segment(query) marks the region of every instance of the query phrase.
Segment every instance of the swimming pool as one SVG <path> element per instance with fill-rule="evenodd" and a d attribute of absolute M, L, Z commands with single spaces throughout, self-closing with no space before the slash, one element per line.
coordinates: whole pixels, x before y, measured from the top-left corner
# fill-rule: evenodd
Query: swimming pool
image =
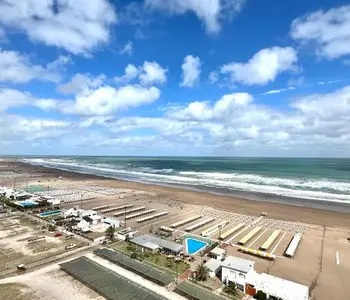
<path fill-rule="evenodd" d="M 187 253 L 191 255 L 195 254 L 204 248 L 208 245 L 208 243 L 195 239 L 191 238 L 187 238 L 185 241 L 186 245 Z"/>
<path fill-rule="evenodd" d="M 46 217 L 48 216 L 61 214 L 61 210 L 56 210 L 54 211 L 50 211 L 38 214 L 41 216 L 39 217 Z"/>
<path fill-rule="evenodd" d="M 29 200 L 24 200 L 26 201 L 22 201 L 18 203 L 23 207 L 30 207 L 38 205 L 37 203 Z"/>

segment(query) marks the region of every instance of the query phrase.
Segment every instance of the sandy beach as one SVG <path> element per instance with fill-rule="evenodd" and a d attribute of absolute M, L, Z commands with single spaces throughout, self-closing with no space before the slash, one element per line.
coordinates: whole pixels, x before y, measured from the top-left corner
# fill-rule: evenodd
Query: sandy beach
<path fill-rule="evenodd" d="M 23 186 L 29 179 L 31 184 L 40 181 L 60 178 L 73 182 L 87 182 L 108 187 L 123 188 L 157 193 L 159 197 L 169 197 L 175 200 L 191 204 L 210 206 L 220 210 L 257 216 L 264 212 L 268 212 L 271 218 L 288 221 L 294 221 L 311 224 L 341 227 L 350 227 L 350 219 L 348 213 L 344 213 L 291 205 L 239 198 L 226 195 L 216 195 L 208 193 L 188 190 L 180 188 L 160 186 L 106 178 L 87 174 L 82 174 L 27 164 L 12 160 L 2 160 L 0 164 L 1 171 L 9 170 L 10 171 L 17 170 L 17 173 L 36 175 L 41 177 L 28 179 L 26 176 L 18 176 L 15 184 Z M 0 178 L 0 184 L 13 185 L 13 178 Z M 331 205 L 337 205 L 336 203 Z"/>

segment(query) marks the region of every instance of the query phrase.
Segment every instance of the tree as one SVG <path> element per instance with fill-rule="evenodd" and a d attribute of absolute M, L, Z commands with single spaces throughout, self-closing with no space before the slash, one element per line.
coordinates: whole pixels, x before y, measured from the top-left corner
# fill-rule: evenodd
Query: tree
<path fill-rule="evenodd" d="M 234 295 L 233 296 L 237 294 L 237 288 L 235 283 L 233 282 L 229 282 L 229 284 L 224 287 L 223 291 L 228 294 L 230 295 Z"/>
<path fill-rule="evenodd" d="M 255 294 L 254 299 L 261 300 L 265 300 L 267 299 L 267 295 L 263 292 L 261 291 L 259 291 Z"/>
<path fill-rule="evenodd" d="M 195 279 L 198 281 L 206 281 L 209 275 L 209 269 L 205 266 L 203 262 L 197 266 L 195 275 Z"/>
<path fill-rule="evenodd" d="M 105 234 L 106 239 L 113 241 L 114 240 L 115 228 L 116 227 L 110 226 L 106 229 Z"/>

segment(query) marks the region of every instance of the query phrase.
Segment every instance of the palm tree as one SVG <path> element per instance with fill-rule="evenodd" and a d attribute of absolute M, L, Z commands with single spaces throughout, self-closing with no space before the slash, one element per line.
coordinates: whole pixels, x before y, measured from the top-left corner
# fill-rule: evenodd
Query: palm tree
<path fill-rule="evenodd" d="M 106 229 L 105 234 L 106 239 L 113 241 L 114 239 L 115 229 L 116 231 L 115 227 L 111 226 L 110 226 Z"/>
<path fill-rule="evenodd" d="M 261 300 L 265 300 L 267 299 L 267 295 L 263 292 L 261 291 L 259 291 L 255 294 L 254 299 Z"/>
<path fill-rule="evenodd" d="M 233 282 L 229 282 L 229 284 L 224 287 L 223 291 L 228 294 L 231 295 L 235 296 L 237 293 L 237 288 L 235 283 Z"/>
<path fill-rule="evenodd" d="M 205 266 L 203 262 L 197 266 L 196 270 L 195 279 L 199 281 L 206 281 L 209 275 L 209 269 Z"/>

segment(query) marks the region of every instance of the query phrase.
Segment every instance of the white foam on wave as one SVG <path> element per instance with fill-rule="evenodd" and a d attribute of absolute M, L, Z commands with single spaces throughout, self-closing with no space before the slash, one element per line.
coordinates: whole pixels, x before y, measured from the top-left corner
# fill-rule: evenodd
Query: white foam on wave
<path fill-rule="evenodd" d="M 319 200 L 342 203 L 350 203 L 350 183 L 324 180 L 305 180 L 300 178 L 292 179 L 272 177 L 265 177 L 260 175 L 250 174 L 207 172 L 193 172 L 187 171 L 172 175 L 173 169 L 164 169 L 166 174 L 159 174 L 152 169 L 145 167 L 134 170 L 130 170 L 120 169 L 120 167 L 112 168 L 107 164 L 88 165 L 79 163 L 75 161 L 70 163 L 68 160 L 36 159 L 27 159 L 23 161 L 35 164 L 66 169 L 77 168 L 80 172 L 93 174 L 97 172 L 108 176 L 122 179 L 126 176 L 130 179 L 145 181 L 155 183 L 179 184 L 183 185 L 200 186 L 229 189 L 233 190 L 277 195 L 296 198 L 301 198 L 313 200 Z M 337 191 L 335 193 L 325 190 Z"/>
<path fill-rule="evenodd" d="M 225 180 L 239 182 L 246 182 L 254 184 L 268 185 L 272 185 L 279 186 L 312 189 L 329 189 L 340 192 L 346 192 L 350 193 L 350 183 L 348 182 L 335 181 L 323 180 L 316 180 L 301 178 L 295 178 L 291 179 L 287 178 L 271 177 L 267 177 L 259 175 L 251 174 L 230 173 L 208 172 L 189 172 L 180 172 L 178 173 L 185 176 L 189 176 L 201 179 L 208 179 Z"/>

